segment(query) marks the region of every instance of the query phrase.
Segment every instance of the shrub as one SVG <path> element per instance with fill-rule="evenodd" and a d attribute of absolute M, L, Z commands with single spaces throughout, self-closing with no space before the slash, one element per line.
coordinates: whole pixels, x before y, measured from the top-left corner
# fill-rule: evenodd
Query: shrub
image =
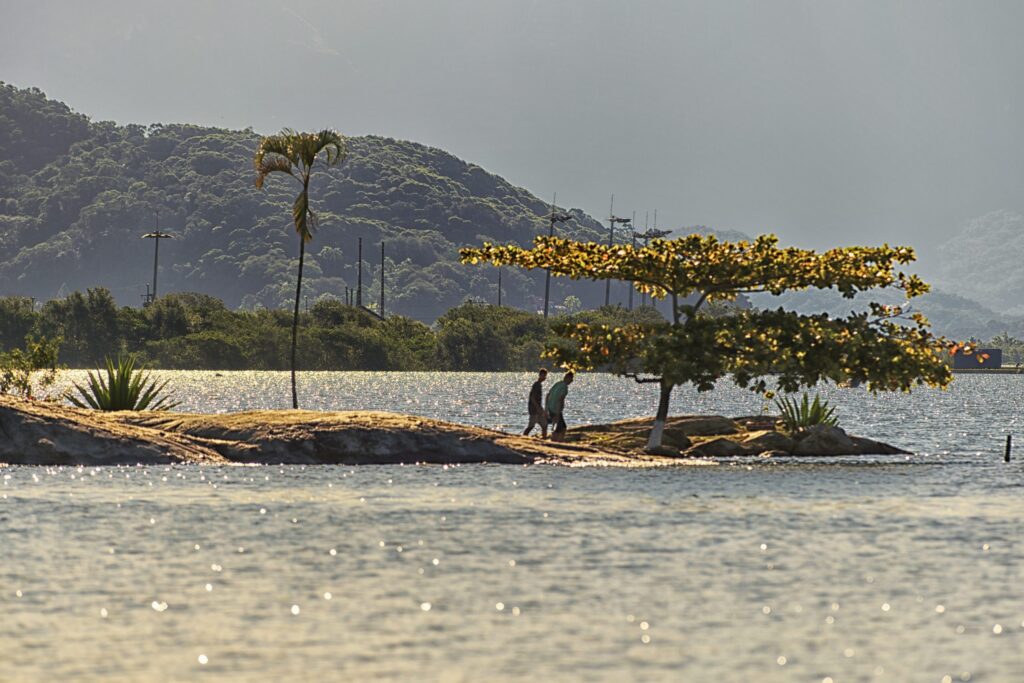
<path fill-rule="evenodd" d="M 15 349 L 9 352 L 0 352 L 0 394 L 11 394 L 27 398 L 33 398 L 33 387 L 34 383 L 44 390 L 53 385 L 60 369 L 57 363 L 61 339 L 41 337 L 38 341 L 30 335 L 26 338 L 25 349 Z"/>
<path fill-rule="evenodd" d="M 834 416 L 835 408 L 829 406 L 827 400 L 823 400 L 816 394 L 811 403 L 806 392 L 802 396 L 802 401 L 785 397 L 776 400 L 775 405 L 779 409 L 784 427 L 786 431 L 793 434 L 805 431 L 810 427 L 819 425 L 834 426 L 838 425 L 838 419 Z"/>
<path fill-rule="evenodd" d="M 106 378 L 101 374 L 102 370 L 97 370 L 95 376 L 91 370 L 88 374 L 87 388 L 75 383 L 75 387 L 81 398 L 75 396 L 69 392 L 67 396 L 68 400 L 77 407 L 108 411 L 135 410 L 168 410 L 177 406 L 180 402 L 170 400 L 164 393 L 168 381 L 158 382 L 141 368 L 136 371 L 134 356 L 118 357 L 116 364 L 110 357 L 106 357 Z"/>

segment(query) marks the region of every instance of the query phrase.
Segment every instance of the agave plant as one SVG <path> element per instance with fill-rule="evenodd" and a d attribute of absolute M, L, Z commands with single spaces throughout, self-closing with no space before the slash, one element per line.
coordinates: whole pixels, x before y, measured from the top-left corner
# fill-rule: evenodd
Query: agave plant
<path fill-rule="evenodd" d="M 97 369 L 95 375 L 91 370 L 88 374 L 88 381 L 84 387 L 75 382 L 74 386 L 80 397 L 74 395 L 69 391 L 67 399 L 77 407 L 108 411 L 135 410 L 170 410 L 180 403 L 172 400 L 164 393 L 168 381 L 159 382 L 142 368 L 135 369 L 135 356 L 117 357 L 116 362 L 107 356 L 105 378 L 102 370 Z"/>
<path fill-rule="evenodd" d="M 835 416 L 835 407 L 830 407 L 827 400 L 823 400 L 816 394 L 812 403 L 805 391 L 800 402 L 793 398 L 783 397 L 775 400 L 775 405 L 779 409 L 784 427 L 789 433 L 798 433 L 816 425 L 833 426 L 838 425 L 838 420 Z"/>

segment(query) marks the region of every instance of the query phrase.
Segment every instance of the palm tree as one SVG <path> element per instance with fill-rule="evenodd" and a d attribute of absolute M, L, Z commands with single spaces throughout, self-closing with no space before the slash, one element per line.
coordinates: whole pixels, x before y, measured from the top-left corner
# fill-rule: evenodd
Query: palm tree
<path fill-rule="evenodd" d="M 298 409 L 296 382 L 296 350 L 305 246 L 312 238 L 317 226 L 317 216 L 311 209 L 309 195 L 309 185 L 314 163 L 323 151 L 326 164 L 332 166 L 343 162 L 347 156 L 344 140 L 341 135 L 332 130 L 326 129 L 316 133 L 302 133 L 289 129 L 283 129 L 280 134 L 263 137 L 254 158 L 257 174 L 255 185 L 261 189 L 267 176 L 275 172 L 288 174 L 301 184 L 301 190 L 294 202 L 292 212 L 295 229 L 300 239 L 299 263 L 293 323 L 291 351 L 291 383 L 293 408 Z"/>

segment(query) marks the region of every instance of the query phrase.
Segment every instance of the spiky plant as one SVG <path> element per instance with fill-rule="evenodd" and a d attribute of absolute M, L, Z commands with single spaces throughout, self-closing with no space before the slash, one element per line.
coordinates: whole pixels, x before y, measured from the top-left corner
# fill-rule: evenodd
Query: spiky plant
<path fill-rule="evenodd" d="M 298 409 L 296 382 L 296 351 L 305 245 L 312 240 L 317 224 L 317 217 L 310 205 L 309 188 L 312 170 L 317 158 L 323 153 L 325 163 L 330 166 L 342 163 L 347 156 L 344 140 L 336 131 L 326 129 L 316 133 L 302 133 L 286 128 L 281 133 L 262 138 L 254 159 L 257 174 L 255 185 L 261 189 L 267 177 L 273 173 L 281 173 L 289 175 L 301 185 L 301 189 L 293 204 L 292 215 L 294 226 L 300 242 L 298 273 L 292 332 L 291 357 L 291 380 L 293 408 Z"/>
<path fill-rule="evenodd" d="M 75 382 L 74 386 L 80 396 L 73 395 L 70 391 L 67 395 L 68 400 L 77 407 L 108 411 L 170 410 L 180 404 L 172 400 L 164 393 L 168 380 L 159 382 L 142 368 L 135 369 L 135 356 L 119 357 L 116 362 L 109 357 L 106 358 L 106 371 L 97 369 L 95 374 L 89 370 L 86 387 Z"/>
<path fill-rule="evenodd" d="M 816 394 L 812 403 L 809 399 L 808 395 L 805 391 L 800 402 L 793 398 L 783 397 L 775 400 L 775 405 L 779 409 L 784 428 L 788 433 L 795 434 L 805 431 L 810 427 L 819 425 L 830 426 L 836 426 L 839 420 L 834 416 L 835 408 L 829 407 L 828 400 L 823 400 Z"/>

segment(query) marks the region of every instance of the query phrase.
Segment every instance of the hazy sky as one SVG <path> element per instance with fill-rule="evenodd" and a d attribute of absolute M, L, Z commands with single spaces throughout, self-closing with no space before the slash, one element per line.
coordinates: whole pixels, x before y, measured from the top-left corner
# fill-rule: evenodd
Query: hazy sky
<path fill-rule="evenodd" d="M 0 79 L 21 86 L 36 86 L 93 118 L 130 122 L 192 122 L 273 132 L 284 126 L 309 129 L 330 126 L 348 134 L 378 133 L 442 147 L 537 193 L 604 218 L 613 191 L 618 215 L 658 208 L 662 227 L 700 224 L 750 232 L 776 231 L 785 241 L 818 248 L 843 243 L 908 242 L 923 252 L 956 232 L 967 220 L 993 209 L 1024 210 L 1024 2 L 709 1 L 600 2 L 595 0 L 406 0 L 290 0 L 286 2 L 0 0 Z"/>

